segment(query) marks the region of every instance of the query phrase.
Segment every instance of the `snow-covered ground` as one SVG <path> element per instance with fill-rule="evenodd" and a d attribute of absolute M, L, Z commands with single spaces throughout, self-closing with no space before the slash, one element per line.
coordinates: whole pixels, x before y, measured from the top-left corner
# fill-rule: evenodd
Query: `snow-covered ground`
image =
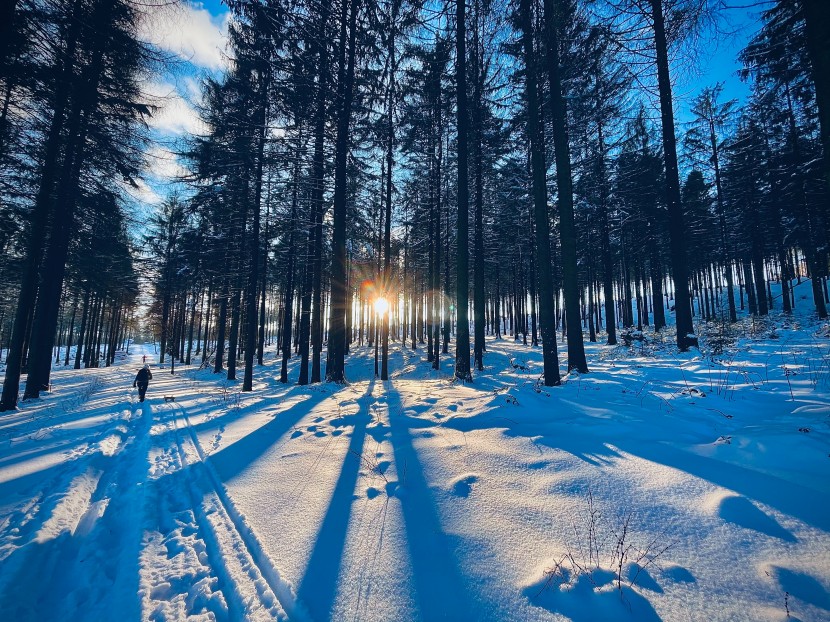
<path fill-rule="evenodd" d="M 470 386 L 452 382 L 452 359 L 444 355 L 441 372 L 431 370 L 422 353 L 393 345 L 390 381 L 373 380 L 373 350 L 357 347 L 346 363 L 350 385 L 280 385 L 275 353 L 257 370 L 252 394 L 208 372 L 177 366 L 175 376 L 155 365 L 147 402 L 139 404 L 130 383 L 144 353 L 140 346 L 112 369 L 55 371 L 53 392 L 13 413 L 0 415 L 0 613 L 1 620 L 275 619 L 306 620 L 788 620 L 829 620 L 830 612 L 830 329 L 808 319 L 809 300 L 799 300 L 799 315 L 762 322 L 740 321 L 739 338 L 713 354 L 711 335 L 700 350 L 677 355 L 670 332 L 629 348 L 587 344 L 590 374 L 568 376 L 562 387 L 540 388 L 541 352 L 507 340 L 487 340 L 486 370 Z"/>

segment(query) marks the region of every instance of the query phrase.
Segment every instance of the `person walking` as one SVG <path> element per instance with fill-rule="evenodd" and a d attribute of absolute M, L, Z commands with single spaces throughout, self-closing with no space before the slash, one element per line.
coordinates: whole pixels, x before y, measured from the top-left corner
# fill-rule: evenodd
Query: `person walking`
<path fill-rule="evenodd" d="M 149 365 L 145 364 L 143 368 L 138 371 L 134 381 L 133 386 L 138 388 L 140 402 L 144 401 L 149 382 L 152 378 L 152 374 L 150 370 Z"/>

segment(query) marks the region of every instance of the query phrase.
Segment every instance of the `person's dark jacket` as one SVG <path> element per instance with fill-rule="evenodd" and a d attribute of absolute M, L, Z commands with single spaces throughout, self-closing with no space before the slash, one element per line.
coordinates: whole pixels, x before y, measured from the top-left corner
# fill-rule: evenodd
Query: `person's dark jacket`
<path fill-rule="evenodd" d="M 150 380 L 152 379 L 152 375 L 149 369 L 143 367 L 137 374 L 133 384 L 133 388 L 137 385 L 148 385 Z"/>

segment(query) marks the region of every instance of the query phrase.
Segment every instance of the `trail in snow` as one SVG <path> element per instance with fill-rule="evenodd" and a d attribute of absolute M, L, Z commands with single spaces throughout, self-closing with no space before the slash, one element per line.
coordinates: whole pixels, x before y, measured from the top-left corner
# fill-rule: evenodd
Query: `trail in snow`
<path fill-rule="evenodd" d="M 44 490 L 14 506 L 12 494 L 4 495 L 3 547 L 0 551 L 0 608 L 15 620 L 108 619 L 115 611 L 129 619 L 169 620 L 195 616 L 207 619 L 250 620 L 288 619 L 283 607 L 292 612 L 294 619 L 303 619 L 303 610 L 294 603 L 290 586 L 285 584 L 204 459 L 204 452 L 180 404 L 150 400 L 138 404 L 129 371 L 101 370 L 89 383 L 97 389 L 61 416 L 60 430 L 86 429 L 92 421 L 104 420 L 94 438 L 62 453 L 65 460 L 40 471 L 32 459 L 5 466 L 10 472 L 33 468 L 24 478 L 40 478 Z M 29 433 L 30 419 L 63 407 L 48 403 L 35 406 L 41 413 L 17 418 L 25 423 L 9 435 L 21 444 L 44 440 Z M 181 388 L 180 378 L 156 374 L 151 391 L 175 393 Z M 21 451 L 18 458 L 30 457 L 37 452 Z"/>

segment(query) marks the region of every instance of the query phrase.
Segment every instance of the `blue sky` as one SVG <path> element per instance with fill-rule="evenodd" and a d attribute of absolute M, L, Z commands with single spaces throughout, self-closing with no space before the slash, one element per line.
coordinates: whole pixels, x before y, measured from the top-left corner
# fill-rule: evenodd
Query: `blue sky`
<path fill-rule="evenodd" d="M 226 66 L 225 48 L 229 15 L 227 8 L 219 2 L 212 0 L 206 4 L 185 2 L 180 5 L 149 9 L 142 26 L 141 37 L 166 52 L 173 61 L 163 73 L 148 76 L 143 88 L 149 101 L 158 107 L 150 121 L 151 137 L 155 143 L 148 153 L 145 178 L 139 189 L 131 192 L 138 203 L 151 206 L 163 200 L 171 188 L 169 181 L 184 172 L 175 155 L 187 136 L 204 131 L 197 109 L 201 96 L 201 80 L 206 75 L 220 76 Z"/>
<path fill-rule="evenodd" d="M 677 120 L 681 123 L 688 120 L 687 108 L 690 101 L 705 88 L 713 86 L 719 82 L 724 82 L 723 100 L 736 99 L 742 103 L 747 99 L 750 93 L 750 84 L 740 80 L 736 73 L 742 67 L 737 59 L 739 53 L 760 28 L 759 9 L 740 8 L 728 10 L 721 14 L 722 19 L 719 28 L 724 31 L 704 38 L 701 42 L 694 62 L 695 66 L 687 71 L 681 60 L 676 61 L 673 69 L 678 80 L 675 90 Z"/>

